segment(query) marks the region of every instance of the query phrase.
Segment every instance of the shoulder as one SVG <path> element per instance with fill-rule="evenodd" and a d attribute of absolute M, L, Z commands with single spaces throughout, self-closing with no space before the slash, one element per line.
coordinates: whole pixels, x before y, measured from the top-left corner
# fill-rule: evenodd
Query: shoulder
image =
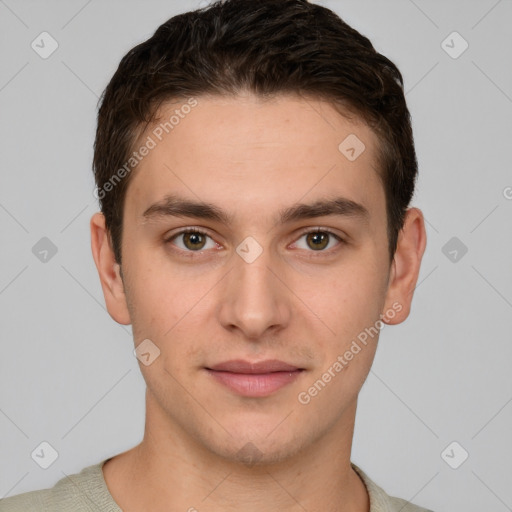
<path fill-rule="evenodd" d="M 47 510 L 45 503 L 48 503 L 48 495 L 51 491 L 51 489 L 46 489 L 42 490 L 28 492 L 10 497 L 4 498 L 0 500 L 0 512 L 11 512 L 40 511 Z"/>
<path fill-rule="evenodd" d="M 403 499 L 390 496 L 380 487 L 368 477 L 368 475 L 357 466 L 352 463 L 353 468 L 363 481 L 367 489 L 370 501 L 370 512 L 433 512 L 433 511 L 423 508 Z"/>
<path fill-rule="evenodd" d="M 27 492 L 0 500 L 0 512 L 70 512 L 96 512 L 100 511 L 113 512 L 120 512 L 108 491 L 102 473 L 102 468 L 104 461 L 85 468 L 79 473 L 66 476 L 60 480 L 51 488 Z"/>
<path fill-rule="evenodd" d="M 389 512 L 396 512 L 434 512 L 424 508 L 413 504 L 403 499 L 398 498 L 394 497 L 388 497 L 390 503 L 392 507 Z"/>

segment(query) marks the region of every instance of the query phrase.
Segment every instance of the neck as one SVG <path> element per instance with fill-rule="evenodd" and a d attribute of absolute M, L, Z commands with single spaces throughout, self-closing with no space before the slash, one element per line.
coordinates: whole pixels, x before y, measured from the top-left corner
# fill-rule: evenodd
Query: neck
<path fill-rule="evenodd" d="M 149 509 L 155 512 L 169 510 L 227 512 L 243 510 L 249 512 L 270 511 L 335 510 L 339 512 L 369 512 L 369 500 L 365 485 L 349 464 L 356 408 L 356 402 L 345 413 L 342 421 L 312 443 L 287 457 L 264 463 L 258 462 L 257 451 L 254 447 L 253 462 L 227 459 L 218 455 L 185 432 L 165 416 L 152 397 L 147 393 L 145 434 L 142 442 L 138 446 L 111 459 L 103 466 L 104 476 L 111 495 L 124 512 Z"/>

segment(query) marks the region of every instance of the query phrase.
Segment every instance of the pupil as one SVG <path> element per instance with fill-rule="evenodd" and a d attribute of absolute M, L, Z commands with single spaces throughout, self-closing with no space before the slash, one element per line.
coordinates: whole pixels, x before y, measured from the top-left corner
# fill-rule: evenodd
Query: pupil
<path fill-rule="evenodd" d="M 309 235 L 309 241 L 313 243 L 313 247 L 312 248 L 316 250 L 326 247 L 328 238 L 328 235 L 324 233 L 314 233 Z"/>
<path fill-rule="evenodd" d="M 188 248 L 196 249 L 204 246 L 204 242 L 202 239 L 202 235 L 197 233 L 188 233 L 186 234 L 185 235 L 185 242 L 187 246 L 192 246 Z"/>

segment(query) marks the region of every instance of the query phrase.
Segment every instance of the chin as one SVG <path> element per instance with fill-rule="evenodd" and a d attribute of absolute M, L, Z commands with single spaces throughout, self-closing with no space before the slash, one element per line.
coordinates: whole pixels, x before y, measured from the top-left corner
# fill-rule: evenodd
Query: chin
<path fill-rule="evenodd" d="M 232 437 L 228 436 L 221 440 L 207 440 L 203 439 L 203 442 L 211 452 L 227 461 L 244 465 L 248 467 L 260 467 L 277 464 L 283 462 L 292 458 L 299 453 L 304 446 L 304 441 L 294 433 L 286 429 L 282 432 L 286 437 L 275 435 L 268 436 L 270 429 L 265 429 L 265 431 L 258 434 L 254 432 L 254 428 L 251 428 L 252 435 L 241 435 L 235 439 Z"/>

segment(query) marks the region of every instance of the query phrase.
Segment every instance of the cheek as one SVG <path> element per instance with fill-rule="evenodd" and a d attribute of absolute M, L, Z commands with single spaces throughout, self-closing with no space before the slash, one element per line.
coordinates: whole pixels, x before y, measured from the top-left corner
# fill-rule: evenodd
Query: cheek
<path fill-rule="evenodd" d="M 364 266 L 365 272 L 347 272 L 331 282 L 330 290 L 323 299 L 323 319 L 335 333 L 318 337 L 316 341 L 318 351 L 322 356 L 309 384 L 313 393 L 320 392 L 324 385 L 328 390 L 322 393 L 322 398 L 317 402 L 317 406 L 333 407 L 337 410 L 342 410 L 346 404 L 356 397 L 368 374 L 375 355 L 380 329 L 379 317 L 384 301 L 381 275 L 367 270 L 372 267 Z M 321 300 L 317 298 L 317 305 Z"/>
<path fill-rule="evenodd" d="M 336 350 L 340 350 L 363 330 L 372 325 L 378 320 L 385 300 L 385 289 L 383 285 L 384 279 L 381 272 L 375 266 L 364 263 L 334 270 L 330 276 L 324 280 L 317 282 L 318 286 L 313 293 L 307 293 L 305 288 L 302 292 L 302 296 L 306 297 L 306 302 L 310 307 L 312 314 L 322 320 L 321 328 L 327 335 L 325 341 L 327 346 L 335 346 Z"/>
<path fill-rule="evenodd" d="M 141 258 L 139 266 L 134 264 L 136 260 L 133 257 L 127 275 L 126 291 L 132 324 L 133 335 L 136 345 L 149 338 L 160 350 L 159 363 L 174 374 L 185 370 L 175 361 L 195 361 L 200 351 L 197 345 L 201 339 L 204 311 L 207 300 L 199 300 L 208 292 L 208 284 L 205 279 L 201 285 L 192 286 L 189 278 L 166 271 L 165 267 L 157 269 L 157 265 L 143 264 Z"/>
<path fill-rule="evenodd" d="M 125 292 L 132 322 L 132 327 L 136 343 L 146 338 L 153 339 L 161 338 L 179 319 L 180 313 L 176 307 L 176 297 L 178 290 L 173 288 L 176 284 L 175 281 L 166 276 L 154 265 L 148 265 L 149 258 L 139 258 L 132 251 L 130 259 L 126 258 L 125 278 Z"/>

